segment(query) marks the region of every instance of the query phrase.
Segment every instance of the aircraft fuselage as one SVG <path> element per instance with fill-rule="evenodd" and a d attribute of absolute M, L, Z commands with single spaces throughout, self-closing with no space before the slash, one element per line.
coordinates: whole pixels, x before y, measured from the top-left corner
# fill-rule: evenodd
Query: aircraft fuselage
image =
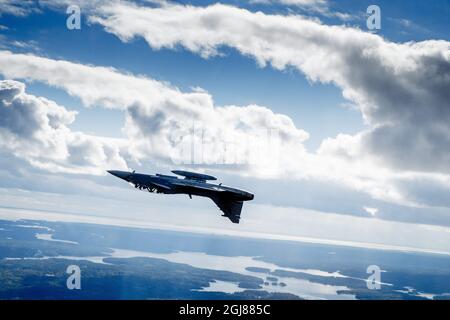
<path fill-rule="evenodd" d="M 208 183 L 207 180 L 215 180 L 216 178 L 211 176 L 195 173 L 183 171 L 172 171 L 177 174 L 185 176 L 184 180 L 175 176 L 158 174 L 152 175 L 130 172 L 113 170 L 107 172 L 130 183 L 140 190 L 145 190 L 150 192 L 166 194 L 186 194 L 191 197 L 194 196 L 207 197 L 213 200 L 230 220 L 235 223 L 239 222 L 243 201 L 253 200 L 254 196 L 252 193 L 242 190 L 225 186 L 218 184 Z"/>

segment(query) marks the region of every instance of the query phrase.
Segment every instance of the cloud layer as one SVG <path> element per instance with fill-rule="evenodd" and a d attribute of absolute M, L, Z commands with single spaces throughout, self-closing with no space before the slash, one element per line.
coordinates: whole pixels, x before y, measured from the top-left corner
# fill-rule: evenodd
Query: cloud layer
<path fill-rule="evenodd" d="M 17 54 L 6 51 L 0 51 L 1 73 L 8 78 L 38 80 L 62 89 L 79 98 L 87 106 L 100 106 L 106 108 L 117 108 L 125 111 L 125 124 L 123 130 L 127 143 L 127 154 L 137 162 L 144 160 L 159 160 L 169 163 L 215 165 L 213 164 L 244 165 L 252 164 L 253 170 L 257 171 L 261 163 L 265 169 L 260 175 L 276 176 L 283 173 L 283 167 L 270 160 L 278 155 L 271 146 L 271 134 L 275 134 L 274 146 L 296 158 L 306 153 L 302 143 L 309 137 L 305 131 L 297 128 L 289 117 L 274 113 L 269 109 L 258 105 L 242 106 L 215 106 L 212 98 L 207 92 L 200 90 L 185 93 L 170 85 L 147 78 L 121 73 L 111 68 L 88 66 L 29 55 Z"/>
<path fill-rule="evenodd" d="M 340 145 L 332 141 L 324 143 L 319 154 L 307 153 L 302 142 L 309 136 L 306 132 L 295 127 L 291 119 L 260 106 L 215 106 L 212 97 L 205 91 L 182 92 L 172 86 L 147 78 L 119 72 L 112 68 L 90 66 L 0 50 L 0 73 L 9 78 L 37 80 L 62 89 L 79 98 L 87 106 L 100 106 L 106 108 L 119 108 L 125 112 L 124 138 L 121 142 L 81 135 L 85 139 L 105 142 L 99 145 L 117 146 L 119 158 L 126 159 L 129 168 L 141 162 L 159 162 L 174 165 L 197 162 L 200 168 L 213 164 L 244 164 L 244 166 L 222 166 L 223 169 L 260 178 L 309 179 L 341 185 L 348 188 L 368 193 L 375 198 L 401 204 L 414 205 L 421 193 L 404 193 L 406 181 L 415 180 L 414 176 L 403 176 L 358 157 L 356 148 L 353 152 L 348 146 L 355 146 L 354 137 L 338 136 L 338 140 L 347 153 L 340 152 Z M 277 137 L 275 145 L 265 145 L 253 155 L 257 157 L 253 164 L 248 162 L 253 159 L 249 156 L 259 142 L 267 142 L 267 128 L 272 128 Z M 441 190 L 447 190 L 450 184 L 447 177 L 427 177 L 429 183 L 439 183 Z M 84 155 L 76 163 L 75 158 L 68 158 L 70 164 L 82 165 L 82 160 L 86 158 L 88 149 L 83 147 L 78 150 L 74 149 L 72 154 Z M 205 147 L 192 152 L 192 144 Z M 70 166 L 61 167 L 59 162 L 58 170 L 72 170 Z M 46 167 L 42 162 L 29 161 L 35 165 Z M 96 170 L 104 170 L 106 164 L 101 164 Z M 433 206 L 435 202 L 426 203 L 421 198 L 421 203 Z M 50 162 L 49 169 L 54 169 L 54 163 Z M 117 164 L 121 167 L 125 164 L 120 160 Z M 88 166 L 87 171 L 95 170 Z M 63 146 L 68 143 L 64 139 Z"/>
<path fill-rule="evenodd" d="M 383 165 L 398 169 L 425 172 L 441 172 L 450 173 L 450 128 L 448 103 L 450 96 L 450 43 L 446 41 L 429 41 L 399 44 L 390 42 L 379 36 L 348 27 L 329 26 L 297 16 L 271 15 L 219 4 L 203 7 L 172 5 L 168 4 L 157 8 L 141 7 L 129 4 L 119 3 L 101 7 L 98 14 L 89 20 L 101 25 L 124 41 L 129 41 L 136 37 L 143 37 L 153 49 L 165 48 L 174 49 L 181 46 L 206 58 L 219 53 L 221 46 L 228 46 L 236 49 L 244 55 L 253 57 L 261 67 L 269 64 L 276 69 L 282 70 L 290 66 L 305 74 L 310 80 L 334 84 L 341 88 L 345 98 L 359 106 L 366 120 L 373 128 L 356 137 L 339 137 L 347 142 L 335 141 L 335 145 L 340 147 L 338 154 L 350 155 L 351 150 L 357 158 L 368 154 Z M 328 151 L 324 147 L 321 152 Z"/>
<path fill-rule="evenodd" d="M 116 167 L 127 168 L 126 162 L 120 154 L 118 147 L 113 139 L 103 139 L 71 131 L 69 126 L 75 119 L 76 113 L 68 110 L 52 101 L 42 97 L 37 97 L 26 93 L 24 83 L 10 80 L 2 80 L 0 84 L 0 145 L 2 153 L 7 152 L 27 161 L 34 166 L 56 172 L 84 173 L 99 174 L 108 167 Z"/>
<path fill-rule="evenodd" d="M 81 100 L 84 105 L 125 110 L 125 121 L 123 132 L 126 146 L 118 151 L 128 162 L 157 161 L 174 164 L 195 163 L 205 166 L 213 164 L 244 165 L 227 169 L 262 178 L 310 179 L 341 184 L 348 188 L 365 192 L 377 199 L 410 206 L 448 206 L 438 197 L 423 197 L 423 189 L 406 187 L 411 183 L 426 181 L 442 193 L 450 190 L 449 165 L 449 111 L 447 107 L 449 80 L 449 42 L 443 41 L 398 44 L 353 28 L 326 25 L 297 16 L 270 15 L 218 4 L 206 7 L 198 7 L 167 4 L 157 7 L 145 7 L 124 3 L 113 3 L 100 6 L 90 21 L 101 25 L 124 41 L 143 36 L 153 49 L 183 47 L 206 58 L 220 53 L 220 47 L 225 45 L 255 59 L 261 67 L 269 64 L 276 69 L 296 68 L 312 81 L 335 84 L 341 88 L 344 96 L 358 106 L 371 129 L 353 136 L 341 135 L 323 142 L 317 153 L 307 153 L 302 143 L 308 138 L 308 133 L 296 127 L 290 118 L 260 106 L 216 106 L 209 93 L 200 89 L 185 93 L 169 84 L 103 67 L 83 65 L 66 61 L 0 51 L 1 72 L 6 78 L 38 80 L 62 89 Z M 271 132 L 276 132 L 276 148 L 268 142 Z M 254 145 L 264 145 L 254 152 Z"/>

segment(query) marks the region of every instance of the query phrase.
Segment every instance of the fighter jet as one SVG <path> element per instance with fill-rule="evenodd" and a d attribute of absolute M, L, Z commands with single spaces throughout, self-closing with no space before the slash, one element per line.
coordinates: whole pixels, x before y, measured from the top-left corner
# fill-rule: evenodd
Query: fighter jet
<path fill-rule="evenodd" d="M 150 175 L 133 172 L 110 170 L 109 173 L 128 182 L 138 189 L 147 191 L 152 193 L 173 194 L 187 194 L 192 199 L 192 195 L 210 198 L 219 208 L 224 213 L 222 216 L 227 217 L 234 223 L 239 223 L 243 202 L 253 200 L 254 195 L 245 191 L 217 184 L 207 182 L 217 180 L 217 178 L 209 175 L 179 170 L 174 170 L 171 172 L 179 176 L 166 175 L 160 174 Z"/>

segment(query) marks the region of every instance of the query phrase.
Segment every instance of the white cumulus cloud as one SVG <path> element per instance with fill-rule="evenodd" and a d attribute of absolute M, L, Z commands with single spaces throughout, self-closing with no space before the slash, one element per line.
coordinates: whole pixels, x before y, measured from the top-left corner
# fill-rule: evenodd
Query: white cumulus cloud
<path fill-rule="evenodd" d="M 282 70 L 290 65 L 305 74 L 311 81 L 334 84 L 342 89 L 343 96 L 357 105 L 372 129 L 359 136 L 358 155 L 369 154 L 376 160 L 383 160 L 383 165 L 416 171 L 449 173 L 450 147 L 450 111 L 448 104 L 450 97 L 450 42 L 435 40 L 397 44 L 388 41 L 379 36 L 353 28 L 341 26 L 330 26 L 298 16 L 271 15 L 219 4 L 202 7 L 186 5 L 168 5 L 152 8 L 123 3 L 102 6 L 97 16 L 91 17 L 91 21 L 103 25 L 107 31 L 114 34 L 124 41 L 129 41 L 136 37 L 143 37 L 153 49 L 183 47 L 206 58 L 218 54 L 221 46 L 227 46 L 235 48 L 244 55 L 251 56 L 262 66 L 269 64 L 273 67 Z"/>
<path fill-rule="evenodd" d="M 69 126 L 75 119 L 76 113 L 68 110 L 45 98 L 27 94 L 23 83 L 10 80 L 2 80 L 0 84 L 0 143 L 1 151 L 11 153 L 20 158 L 24 159 L 36 167 L 56 172 L 81 173 L 101 174 L 104 170 L 114 167 L 127 168 L 126 162 L 120 154 L 118 144 L 111 139 L 103 139 L 72 131 Z"/>

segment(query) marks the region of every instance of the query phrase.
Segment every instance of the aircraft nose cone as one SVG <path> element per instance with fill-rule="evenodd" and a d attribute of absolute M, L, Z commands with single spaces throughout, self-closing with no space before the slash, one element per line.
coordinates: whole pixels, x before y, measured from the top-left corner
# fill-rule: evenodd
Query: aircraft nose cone
<path fill-rule="evenodd" d="M 122 171 L 112 170 L 111 170 L 107 171 L 107 172 L 115 176 L 124 180 L 128 180 L 126 179 L 130 176 L 130 172 Z"/>

